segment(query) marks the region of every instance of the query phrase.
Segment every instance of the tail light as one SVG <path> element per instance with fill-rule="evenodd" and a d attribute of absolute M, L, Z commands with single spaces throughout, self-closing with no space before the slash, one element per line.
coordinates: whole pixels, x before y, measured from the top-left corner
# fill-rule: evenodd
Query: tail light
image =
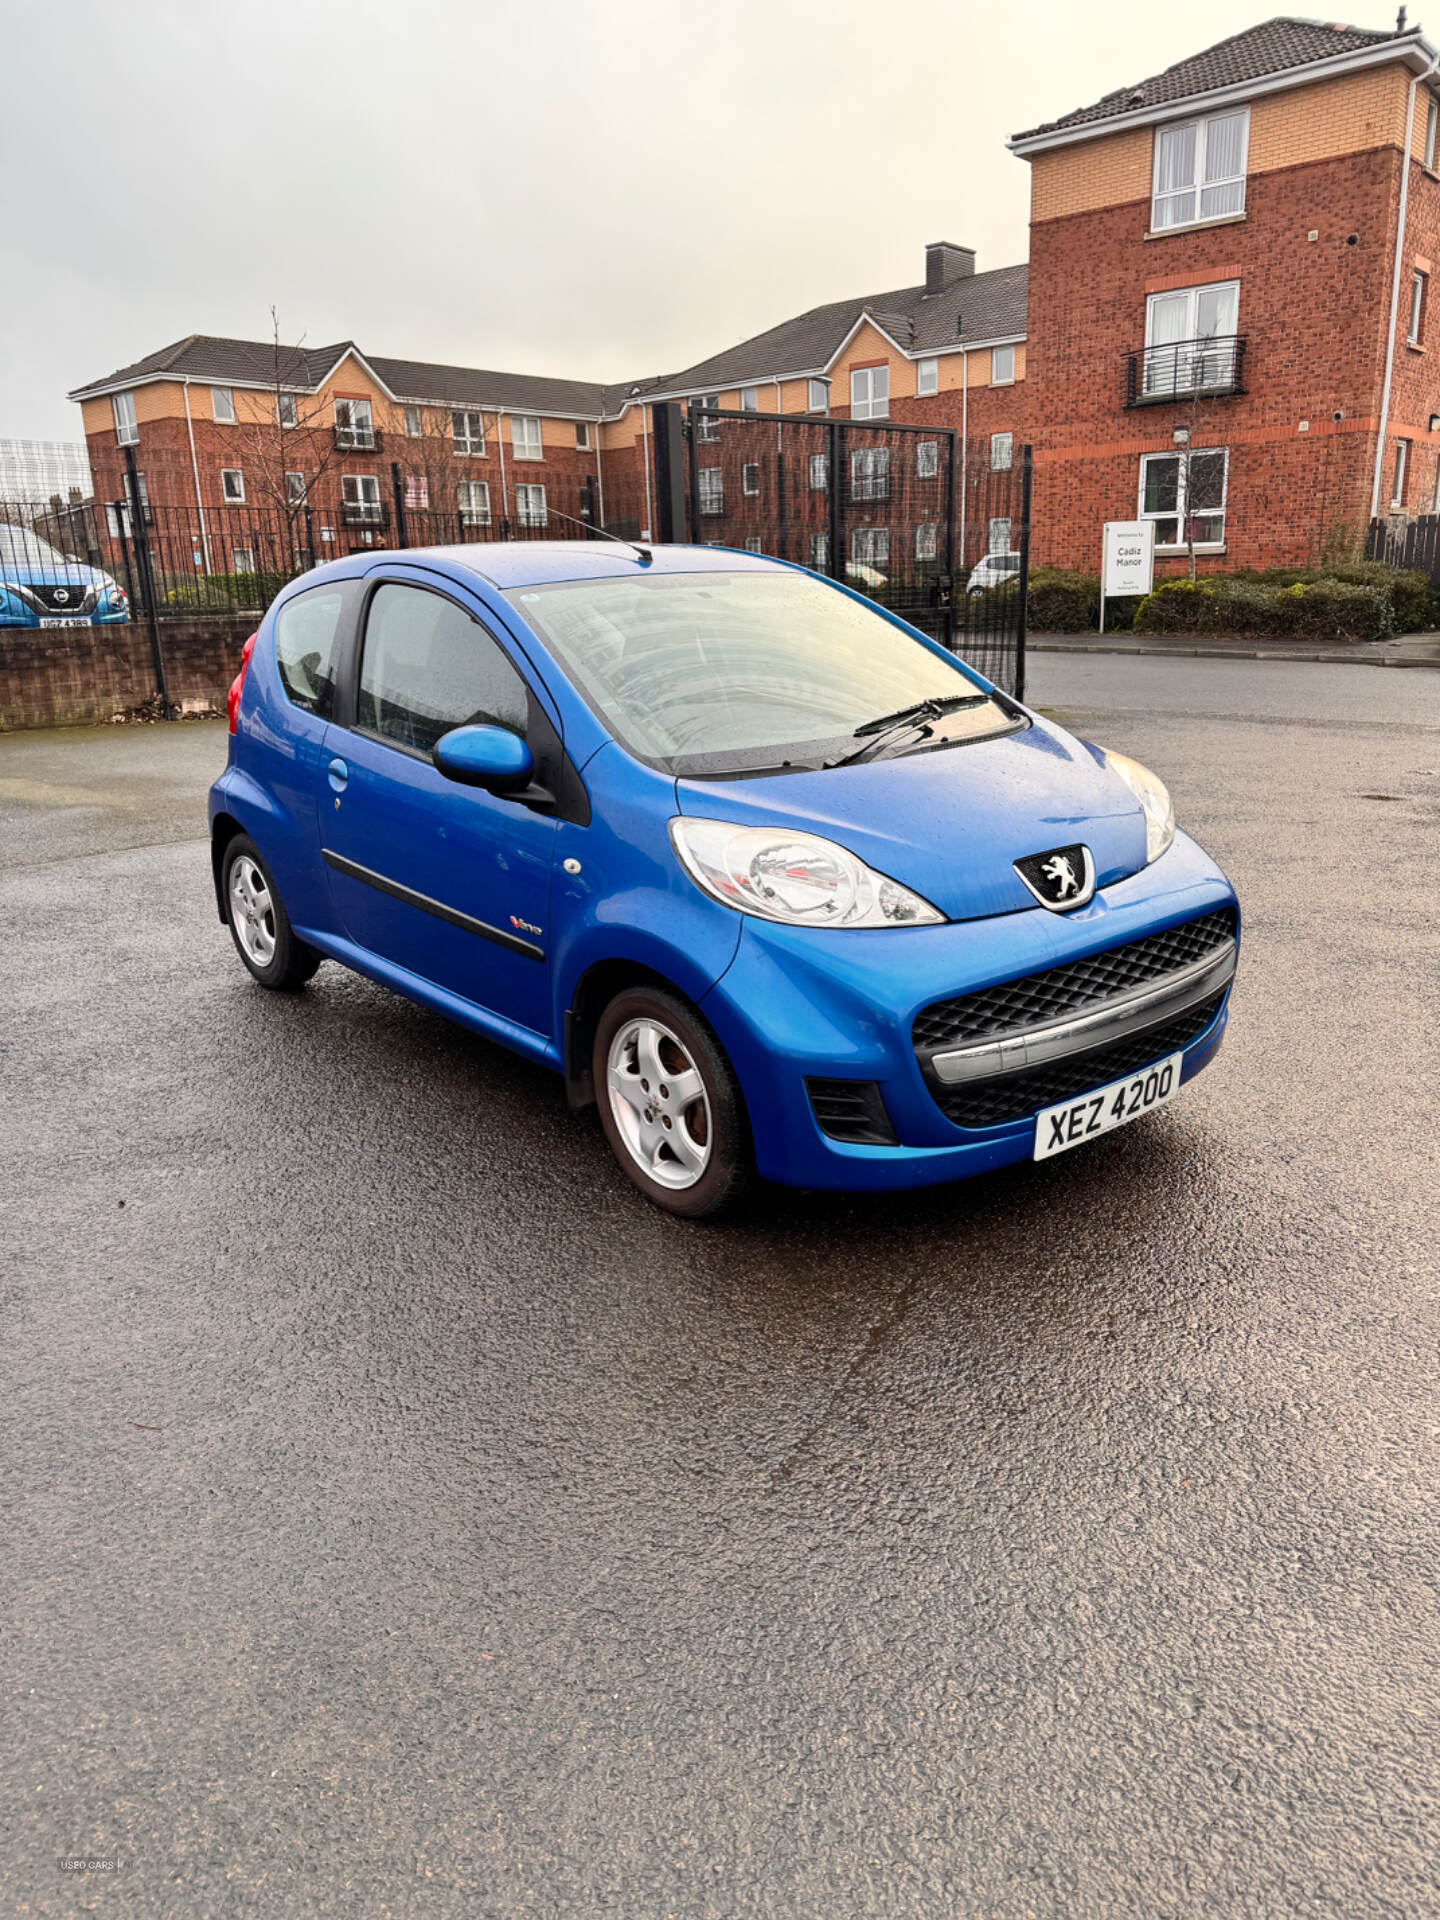
<path fill-rule="evenodd" d="M 244 644 L 240 668 L 228 691 L 227 708 L 229 732 L 233 736 L 237 730 L 239 708 L 245 677 L 258 634 L 251 634 Z"/>

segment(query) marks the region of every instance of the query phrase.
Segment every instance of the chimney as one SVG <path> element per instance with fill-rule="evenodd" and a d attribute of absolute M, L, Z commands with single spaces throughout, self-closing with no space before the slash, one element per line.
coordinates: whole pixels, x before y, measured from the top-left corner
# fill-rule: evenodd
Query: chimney
<path fill-rule="evenodd" d="M 927 245 L 925 287 L 927 297 L 937 295 L 958 280 L 974 274 L 975 250 L 941 241 Z"/>

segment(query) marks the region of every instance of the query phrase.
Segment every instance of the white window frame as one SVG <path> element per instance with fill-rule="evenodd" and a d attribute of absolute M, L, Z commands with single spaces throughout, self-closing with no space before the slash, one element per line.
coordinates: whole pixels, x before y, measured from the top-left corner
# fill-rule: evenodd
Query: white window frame
<path fill-rule="evenodd" d="M 824 379 L 811 377 L 807 384 L 807 410 L 812 413 L 828 414 L 830 398 L 830 383 Z"/>
<path fill-rule="evenodd" d="M 828 487 L 828 454 L 824 452 L 809 455 L 809 487 L 811 491 L 826 491 Z"/>
<path fill-rule="evenodd" d="M 757 535 L 748 535 L 745 540 L 745 551 L 755 554 L 763 554 L 762 536 Z"/>
<path fill-rule="evenodd" d="M 987 526 L 987 556 L 994 554 L 1008 554 L 1015 550 L 1010 545 L 1013 529 L 1013 516 L 997 516 L 989 519 Z"/>
<path fill-rule="evenodd" d="M 938 357 L 929 357 L 917 361 L 915 391 L 917 396 L 930 396 L 938 393 Z"/>
<path fill-rule="evenodd" d="M 747 462 L 742 464 L 741 475 L 741 490 L 744 497 L 758 498 L 761 490 L 760 481 L 760 462 Z"/>
<path fill-rule="evenodd" d="M 700 444 L 718 442 L 720 438 L 720 422 L 710 418 L 703 418 L 697 423 L 696 439 Z M 719 403 L 719 393 L 707 393 L 696 396 L 696 405 L 706 407 L 717 407 Z"/>
<path fill-rule="evenodd" d="M 1423 151 L 1423 164 L 1429 171 L 1434 171 L 1436 162 L 1437 135 L 1440 131 L 1440 101 L 1434 93 L 1430 91 L 1427 95 L 1427 112 Z"/>
<path fill-rule="evenodd" d="M 1177 539 L 1173 542 L 1161 544 L 1157 531 L 1155 552 L 1160 553 L 1183 553 L 1189 550 L 1183 533 L 1189 516 L 1185 490 L 1187 467 L 1184 448 L 1173 452 L 1159 451 L 1140 456 L 1137 501 L 1137 518 L 1158 522 L 1167 518 L 1176 520 Z M 1172 459 L 1178 460 L 1176 509 L 1169 511 L 1147 510 L 1144 503 L 1147 465 L 1151 460 Z M 1228 506 L 1228 447 L 1198 447 L 1190 449 L 1190 458 L 1219 454 L 1224 458 L 1222 493 L 1220 507 L 1203 510 L 1210 516 L 1218 515 L 1221 523 L 1219 539 L 1198 540 L 1194 543 L 1196 552 L 1223 552 L 1225 547 Z"/>
<path fill-rule="evenodd" d="M 1401 437 L 1396 440 L 1392 479 L 1390 506 L 1392 511 L 1403 511 L 1413 449 L 1411 439 Z"/>
<path fill-rule="evenodd" d="M 517 521 L 521 527 L 544 527 L 548 525 L 548 507 L 545 485 L 541 483 L 518 483 L 516 487 Z"/>
<path fill-rule="evenodd" d="M 930 479 L 937 478 L 939 474 L 939 440 L 921 440 L 916 443 L 916 479 Z"/>
<path fill-rule="evenodd" d="M 852 419 L 889 418 L 890 372 L 888 361 L 877 365 L 852 369 L 850 375 L 850 413 Z"/>
<path fill-rule="evenodd" d="M 848 564 L 854 566 L 888 567 L 890 563 L 890 528 L 881 526 L 852 528 L 849 541 Z"/>
<path fill-rule="evenodd" d="M 938 555 L 938 522 L 931 521 L 916 524 L 915 533 L 915 557 L 917 561 L 934 561 Z"/>
<path fill-rule="evenodd" d="M 1013 343 L 994 347 L 991 351 L 991 360 L 990 383 L 992 387 L 1013 384 L 1015 377 L 1015 348 Z"/>
<path fill-rule="evenodd" d="M 577 450 L 588 452 L 591 448 L 590 434 L 591 430 L 589 422 L 580 421 L 575 423 L 576 445 Z"/>
<path fill-rule="evenodd" d="M 699 512 L 703 516 L 718 516 L 724 513 L 724 497 L 723 468 L 716 466 L 698 469 Z"/>
<path fill-rule="evenodd" d="M 378 475 L 352 475 L 341 476 L 342 500 L 344 507 L 357 511 L 351 525 L 380 525 L 383 519 L 383 506 Z"/>
<path fill-rule="evenodd" d="M 222 499 L 226 505 L 245 504 L 245 491 L 243 470 L 232 468 L 221 468 L 221 491 Z"/>
<path fill-rule="evenodd" d="M 404 433 L 407 438 L 420 438 L 423 434 L 423 410 L 421 406 L 407 403 L 404 408 Z"/>
<path fill-rule="evenodd" d="M 997 432 L 990 435 L 990 467 L 992 471 L 1009 471 L 1013 465 L 1013 432 Z"/>
<path fill-rule="evenodd" d="M 872 447 L 852 450 L 850 456 L 850 483 L 849 496 L 852 501 L 888 500 L 890 496 L 890 447 Z"/>
<path fill-rule="evenodd" d="M 372 401 L 365 398 L 334 398 L 333 405 L 337 444 L 344 450 L 373 451 L 376 444 L 374 429 Z"/>
<path fill-rule="evenodd" d="M 486 440 L 483 412 L 477 409 L 451 409 L 451 420 L 453 447 L 456 457 L 484 457 L 486 452 Z"/>
<path fill-rule="evenodd" d="M 540 461 L 544 459 L 543 430 L 539 416 L 511 415 L 512 452 L 516 460 Z"/>
<path fill-rule="evenodd" d="M 759 412 L 758 391 L 757 386 L 747 386 L 740 389 L 739 400 L 739 407 L 741 411 Z"/>
<path fill-rule="evenodd" d="M 236 575 L 252 575 L 256 574 L 255 555 L 253 546 L 232 547 L 231 554 L 231 572 Z"/>
<path fill-rule="evenodd" d="M 212 408 L 212 419 L 218 424 L 236 424 L 236 414 L 232 387 L 212 385 L 210 389 Z"/>
<path fill-rule="evenodd" d="M 288 506 L 300 507 L 306 504 L 308 487 L 305 474 L 301 471 L 285 471 L 284 478 L 285 498 Z"/>
<path fill-rule="evenodd" d="M 278 425 L 283 429 L 296 429 L 299 424 L 298 399 L 294 393 L 282 392 L 277 395 L 276 401 Z"/>
<path fill-rule="evenodd" d="M 491 511 L 489 485 L 487 481 L 459 481 L 456 490 L 457 511 L 462 526 L 489 526 L 491 522 Z"/>
<path fill-rule="evenodd" d="M 809 564 L 812 570 L 822 573 L 828 572 L 829 558 L 829 536 L 828 529 L 822 529 L 811 533 L 809 543 Z"/>
<path fill-rule="evenodd" d="M 1245 212 L 1250 120 L 1249 107 L 1230 108 L 1211 114 L 1172 122 L 1156 127 L 1153 142 L 1150 229 L 1156 232 L 1238 218 Z M 1243 120 L 1238 172 L 1213 180 L 1205 179 L 1206 151 L 1210 128 L 1218 121 L 1238 116 Z M 1194 169 L 1191 183 L 1161 191 L 1161 158 L 1165 136 L 1189 131 L 1194 130 Z M 1233 187 L 1239 183 L 1238 205 L 1208 214 L 1202 211 L 1203 194 Z M 1178 201 L 1186 194 L 1193 196 L 1194 211 L 1189 218 L 1169 219 L 1167 203 Z"/>
<path fill-rule="evenodd" d="M 1412 272 L 1410 307 L 1407 337 L 1407 345 L 1418 346 L 1422 344 L 1428 282 L 1428 276 L 1422 269 L 1414 268 Z"/>
<path fill-rule="evenodd" d="M 139 444 L 139 436 L 133 390 L 112 394 L 112 414 L 115 425 L 117 443 L 122 446 Z"/>
<path fill-rule="evenodd" d="M 1240 282 L 1234 279 L 1162 290 L 1147 297 L 1144 359 L 1141 384 L 1144 395 L 1187 394 L 1233 386 L 1237 375 L 1236 342 L 1238 338 Z M 1179 355 L 1170 356 L 1168 385 L 1164 352 L 1167 343 L 1155 343 L 1154 336 L 1159 303 L 1183 297 L 1188 301 L 1187 330 L 1175 345 L 1214 340 L 1214 346 L 1193 346 L 1184 362 Z M 1233 293 L 1233 331 L 1206 337 L 1199 332 L 1198 309 L 1203 295 Z"/>

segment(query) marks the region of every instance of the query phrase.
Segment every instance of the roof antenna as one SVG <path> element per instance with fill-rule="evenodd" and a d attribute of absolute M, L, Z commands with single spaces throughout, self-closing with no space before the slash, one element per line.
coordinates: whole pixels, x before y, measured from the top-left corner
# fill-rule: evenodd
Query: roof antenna
<path fill-rule="evenodd" d="M 546 509 L 549 514 L 583 528 L 589 534 L 601 536 L 627 546 L 637 555 L 642 566 L 653 564 L 653 552 L 638 542 L 630 540 L 592 522 L 569 515 L 551 506 Z"/>

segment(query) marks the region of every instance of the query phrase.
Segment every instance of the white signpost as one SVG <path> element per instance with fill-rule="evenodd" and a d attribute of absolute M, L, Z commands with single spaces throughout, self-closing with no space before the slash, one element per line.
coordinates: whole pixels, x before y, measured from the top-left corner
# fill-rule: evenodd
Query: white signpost
<path fill-rule="evenodd" d="M 1153 589 L 1154 567 L 1154 521 L 1105 522 L 1103 533 L 1100 622 L 1101 634 L 1105 629 L 1105 602 L 1108 597 L 1130 597 L 1148 595 Z"/>

